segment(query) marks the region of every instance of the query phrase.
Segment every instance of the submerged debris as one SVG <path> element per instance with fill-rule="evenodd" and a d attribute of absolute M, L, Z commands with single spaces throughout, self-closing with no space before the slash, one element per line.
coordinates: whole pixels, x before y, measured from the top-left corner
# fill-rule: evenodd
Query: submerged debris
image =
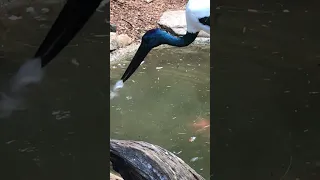
<path fill-rule="evenodd" d="M 79 66 L 80 65 L 78 61 L 76 61 L 78 60 L 74 58 L 71 60 L 72 64 L 73 64 L 77 66 Z"/>
<path fill-rule="evenodd" d="M 16 141 L 17 140 L 13 140 L 6 142 L 6 144 L 10 144 Z"/>
<path fill-rule="evenodd" d="M 59 110 L 57 111 L 53 111 L 52 113 L 53 117 L 54 115 L 56 120 L 60 120 L 68 118 L 71 116 L 70 113 L 70 111 L 63 111 Z"/>
<path fill-rule="evenodd" d="M 22 19 L 22 16 L 18 16 L 12 15 L 7 18 L 10 20 L 18 20 Z"/>
<path fill-rule="evenodd" d="M 190 137 L 189 140 L 189 142 L 191 142 L 195 141 L 196 137 L 192 136 L 194 137 Z"/>
<path fill-rule="evenodd" d="M 126 98 L 127 100 L 131 100 L 132 98 L 132 96 L 127 96 Z"/>
<path fill-rule="evenodd" d="M 42 8 L 41 11 L 43 13 L 48 13 L 50 10 L 47 8 Z"/>
<path fill-rule="evenodd" d="M 27 13 L 35 13 L 35 11 L 34 7 L 27 7 L 26 10 Z"/>
<path fill-rule="evenodd" d="M 200 157 L 195 157 L 191 159 L 190 162 L 194 162 L 198 160 L 199 158 Z"/>

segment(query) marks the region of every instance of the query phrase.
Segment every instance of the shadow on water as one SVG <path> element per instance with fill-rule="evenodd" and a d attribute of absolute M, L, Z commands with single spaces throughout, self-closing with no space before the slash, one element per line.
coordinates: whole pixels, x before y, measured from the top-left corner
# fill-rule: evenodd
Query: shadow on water
<path fill-rule="evenodd" d="M 109 64 L 109 55 L 106 50 L 108 41 L 108 37 L 96 36 L 108 34 L 108 24 L 104 23 L 108 14 L 97 12 L 78 35 L 46 69 L 46 75 L 43 82 L 38 86 L 30 88 L 26 96 L 27 110 L 16 111 L 8 118 L 0 119 L 0 149 L 1 155 L 0 159 L 1 165 L 0 179 L 87 179 L 104 179 L 108 177 L 107 149 L 108 143 L 102 144 L 102 140 L 106 140 L 102 133 L 107 128 L 108 110 L 108 86 L 103 83 L 108 81 L 107 68 Z M 0 19 L 7 31 L 1 33 L 0 49 L 0 72 L 1 92 L 7 88 L 9 80 L 27 58 L 32 57 L 60 11 L 62 7 L 59 3 L 36 3 L 27 5 L 18 6 L 8 11 L 6 16 L 1 15 Z M 34 7 L 35 13 L 26 12 L 29 7 Z M 11 14 L 23 19 L 10 20 Z M 106 120 L 103 125 L 101 119 Z"/>
<path fill-rule="evenodd" d="M 111 100 L 111 138 L 119 139 L 140 140 L 156 144 L 167 149 L 176 154 L 192 167 L 205 178 L 209 180 L 210 166 L 210 126 L 203 129 L 197 129 L 193 124 L 201 121 L 210 122 L 210 97 L 209 58 L 210 51 L 209 47 L 189 47 L 187 48 L 169 48 L 153 50 L 134 75 L 126 83 L 123 89 L 120 90 L 119 96 Z M 113 66 L 111 70 L 111 84 L 113 85 L 121 76 L 127 63 Z M 188 141 L 192 136 L 197 138 L 192 142 Z"/>
<path fill-rule="evenodd" d="M 213 86 L 213 111 L 214 117 L 213 121 L 214 135 L 212 142 L 214 147 L 214 167 L 216 179 L 240 179 L 255 180 L 304 179 L 313 180 L 320 179 L 320 121 L 320 82 L 319 26 L 315 19 L 319 18 L 320 14 L 315 7 L 319 8 L 319 3 L 308 1 L 277 2 L 271 1 L 245 1 L 241 3 L 230 0 L 223 5 L 233 6 L 241 8 L 261 9 L 275 12 L 266 14 L 242 12 L 225 12 L 220 16 L 219 23 L 215 29 L 212 41 L 214 49 L 212 78 Z"/>

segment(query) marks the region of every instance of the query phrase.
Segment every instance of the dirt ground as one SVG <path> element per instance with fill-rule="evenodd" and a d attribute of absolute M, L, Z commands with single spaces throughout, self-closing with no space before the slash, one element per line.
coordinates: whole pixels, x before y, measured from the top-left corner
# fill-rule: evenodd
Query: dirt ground
<path fill-rule="evenodd" d="M 187 2 L 187 0 L 153 0 L 148 3 L 147 0 L 110 0 L 110 23 L 117 25 L 117 33 L 122 34 L 126 34 L 135 40 L 140 38 L 142 34 L 146 31 L 153 28 L 157 27 L 157 23 L 163 12 L 170 10 L 179 10 L 184 9 Z"/>

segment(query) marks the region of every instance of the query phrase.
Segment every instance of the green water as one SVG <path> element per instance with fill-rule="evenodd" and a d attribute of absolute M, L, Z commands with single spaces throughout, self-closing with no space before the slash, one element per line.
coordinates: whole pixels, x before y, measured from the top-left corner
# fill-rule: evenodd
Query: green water
<path fill-rule="evenodd" d="M 174 153 L 181 158 L 205 178 L 209 180 L 210 168 L 210 133 L 208 130 L 200 132 L 195 132 L 191 125 L 196 121 L 202 118 L 210 120 L 210 48 L 208 47 L 189 47 L 187 48 L 170 48 L 153 50 L 148 56 L 145 62 L 125 84 L 124 88 L 120 90 L 120 95 L 111 101 L 111 138 L 117 139 L 140 140 L 159 145 Z M 111 67 L 111 85 L 113 85 L 121 76 L 127 66 L 127 62 Z M 189 138 L 195 136 L 195 141 L 189 143 Z M 195 157 L 199 158 L 195 161 L 189 161 Z"/>
<path fill-rule="evenodd" d="M 252 1 L 248 0 L 242 1 L 229 0 L 224 4 L 232 6 L 276 12 L 275 14 L 265 13 L 223 12 L 215 27 L 211 41 L 215 51 L 212 63 L 214 67 L 212 74 L 213 89 L 211 106 L 214 107 L 212 113 L 214 115 L 212 121 L 213 135 L 211 142 L 214 149 L 212 167 L 215 179 L 224 180 L 238 179 L 243 180 L 320 180 L 320 174 L 320 120 L 319 110 L 320 106 L 320 71 L 319 67 L 320 61 L 319 55 L 320 39 L 319 33 L 320 27 L 316 21 L 320 15 L 317 10 L 319 1 L 290 1 L 277 3 L 273 1 Z M 286 8 L 291 13 L 282 13 Z"/>

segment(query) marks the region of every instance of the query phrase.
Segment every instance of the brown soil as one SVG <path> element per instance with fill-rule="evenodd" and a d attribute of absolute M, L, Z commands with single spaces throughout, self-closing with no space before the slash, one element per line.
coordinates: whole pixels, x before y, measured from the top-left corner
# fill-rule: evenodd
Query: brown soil
<path fill-rule="evenodd" d="M 163 12 L 170 10 L 179 10 L 184 9 L 187 2 L 187 0 L 154 0 L 149 3 L 145 0 L 110 0 L 110 23 L 117 25 L 117 34 L 126 34 L 135 39 L 135 40 L 140 39 L 141 35 L 145 33 L 148 30 L 157 27 L 157 23 Z"/>

